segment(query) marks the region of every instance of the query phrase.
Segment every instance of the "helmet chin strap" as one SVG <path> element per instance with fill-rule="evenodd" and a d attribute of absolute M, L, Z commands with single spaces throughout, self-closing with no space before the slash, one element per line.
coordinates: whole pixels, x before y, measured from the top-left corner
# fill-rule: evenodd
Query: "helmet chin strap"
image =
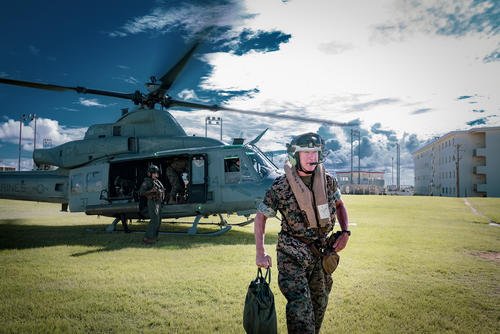
<path fill-rule="evenodd" d="M 308 175 L 310 175 L 314 173 L 317 167 L 317 164 L 316 167 L 311 171 L 307 171 L 302 168 L 300 161 L 299 162 L 297 165 L 297 170 L 302 172 Z"/>

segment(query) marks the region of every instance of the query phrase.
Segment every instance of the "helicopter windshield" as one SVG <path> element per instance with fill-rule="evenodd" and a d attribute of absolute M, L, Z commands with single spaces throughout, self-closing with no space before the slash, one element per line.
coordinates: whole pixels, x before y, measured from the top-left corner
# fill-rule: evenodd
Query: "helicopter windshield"
<path fill-rule="evenodd" d="M 262 177 L 266 177 L 273 172 L 277 172 L 277 168 L 256 146 L 252 145 L 251 147 L 247 146 L 245 149 L 245 154 L 250 160 L 251 164 L 256 172 Z"/>

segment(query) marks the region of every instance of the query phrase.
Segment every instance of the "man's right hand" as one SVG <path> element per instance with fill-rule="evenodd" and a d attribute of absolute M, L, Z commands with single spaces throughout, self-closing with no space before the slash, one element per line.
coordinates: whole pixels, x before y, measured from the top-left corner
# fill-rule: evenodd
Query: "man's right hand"
<path fill-rule="evenodd" d="M 272 261 L 271 256 L 267 255 L 269 254 L 264 253 L 263 255 L 257 255 L 256 258 L 256 265 L 259 267 L 263 268 L 267 268 L 272 267 Z"/>

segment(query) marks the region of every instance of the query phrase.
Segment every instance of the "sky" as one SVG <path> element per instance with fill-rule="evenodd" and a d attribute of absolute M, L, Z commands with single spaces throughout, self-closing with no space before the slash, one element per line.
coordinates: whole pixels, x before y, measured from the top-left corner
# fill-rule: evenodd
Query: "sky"
<path fill-rule="evenodd" d="M 147 91 L 144 86 L 151 76 L 161 77 L 190 48 L 198 32 L 214 26 L 167 94 L 175 98 L 254 111 L 319 118 L 343 122 L 359 122 L 360 140 L 354 138 L 354 153 L 359 147 L 361 170 L 386 171 L 386 184 L 393 183 L 392 167 L 396 160 L 396 143 L 401 146 L 402 184 L 413 184 L 413 167 L 412 152 L 434 138 L 455 130 L 500 125 L 500 3 L 494 0 L 415 1 L 411 0 L 338 1 L 334 0 L 162 1 L 56 1 L 45 2 L 25 0 L 5 2 L 0 13 L 0 77 L 68 86 L 76 86 L 121 92 Z M 20 115 L 36 114 L 36 148 L 83 138 L 86 128 L 95 123 L 112 123 L 120 117 L 122 108 L 134 109 L 133 103 L 114 98 L 0 85 L 0 165 L 18 166 Z M 328 153 L 324 163 L 330 171 L 350 171 L 351 128 L 297 121 L 202 110 L 169 109 L 189 135 L 205 136 L 205 116 L 223 117 L 223 141 L 230 143 L 234 137 L 253 138 L 265 129 L 270 128 L 258 145 L 265 151 L 283 150 L 294 134 L 317 132 L 325 139 Z M 28 117 L 22 124 L 22 170 L 31 170 L 35 122 Z M 210 125 L 207 135 L 218 138 L 220 129 Z M 354 155 L 355 169 L 358 163 Z"/>

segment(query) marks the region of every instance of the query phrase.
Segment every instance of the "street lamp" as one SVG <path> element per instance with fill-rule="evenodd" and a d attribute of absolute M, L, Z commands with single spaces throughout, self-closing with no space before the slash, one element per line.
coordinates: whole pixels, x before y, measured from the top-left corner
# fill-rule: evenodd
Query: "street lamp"
<path fill-rule="evenodd" d="M 25 121 L 31 120 L 35 120 L 34 131 L 34 149 L 36 149 L 36 121 L 37 115 L 35 114 L 31 114 L 25 115 L 27 114 L 22 114 L 20 117 L 19 121 L 20 125 L 19 136 L 19 146 L 18 167 L 18 171 L 22 170 L 21 169 L 20 164 L 21 166 L 21 162 L 22 142 L 22 127 Z"/>
<path fill-rule="evenodd" d="M 35 114 L 31 114 L 33 115 L 29 114 L 31 115 L 32 118 L 30 119 L 34 120 L 34 145 L 33 143 L 34 147 L 34 151 L 36 148 L 36 138 L 37 122 L 37 115 Z"/>
<path fill-rule="evenodd" d="M 210 125 L 220 125 L 220 139 L 222 142 L 222 118 L 213 116 L 212 117 L 208 116 L 205 119 L 205 137 L 207 137 L 207 126 Z"/>
<path fill-rule="evenodd" d="M 360 130 L 352 129 L 351 130 L 351 184 L 355 183 L 353 181 L 353 136 L 357 135 L 358 137 L 358 184 L 360 184 L 360 151 L 361 141 L 360 134 Z"/>

